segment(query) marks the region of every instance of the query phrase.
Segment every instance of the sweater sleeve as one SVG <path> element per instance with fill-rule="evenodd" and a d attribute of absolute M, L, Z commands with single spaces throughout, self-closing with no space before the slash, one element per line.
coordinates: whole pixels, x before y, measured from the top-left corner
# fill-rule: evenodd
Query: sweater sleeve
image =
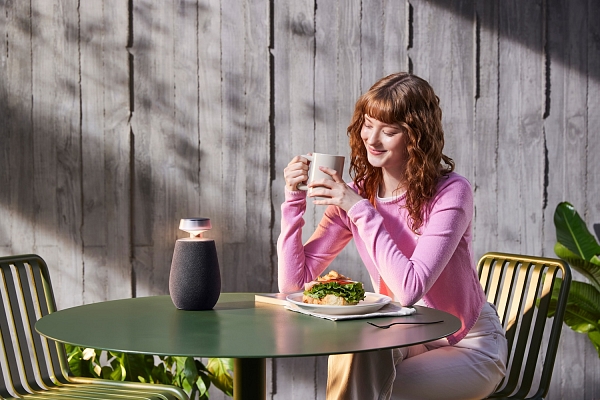
<path fill-rule="evenodd" d="M 282 214 L 281 221 L 281 232 L 277 242 L 278 264 L 278 283 L 279 291 L 283 293 L 289 293 L 303 290 L 304 283 L 312 281 L 321 274 L 352 238 L 352 234 L 339 215 L 340 209 L 334 206 L 328 206 L 317 228 L 305 245 L 302 244 L 302 229 L 304 225 L 303 215 L 306 209 L 306 192 L 301 191 L 291 192 L 286 189 L 285 200 L 281 207 Z"/>
<path fill-rule="evenodd" d="M 366 251 L 385 283 L 403 305 L 413 305 L 428 292 L 449 262 L 471 221 L 473 205 L 472 193 L 468 182 L 463 178 L 441 187 L 430 204 L 430 211 L 412 254 L 404 254 L 388 230 L 398 230 L 407 229 L 403 221 L 385 221 L 380 213 L 367 201 L 361 201 L 348 211 L 348 215 L 357 228 L 358 234 L 364 242 Z"/>

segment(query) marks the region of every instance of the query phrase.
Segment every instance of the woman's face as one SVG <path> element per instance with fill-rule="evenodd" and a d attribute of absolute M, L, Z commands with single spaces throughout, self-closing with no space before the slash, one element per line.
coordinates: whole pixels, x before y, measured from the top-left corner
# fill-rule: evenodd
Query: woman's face
<path fill-rule="evenodd" d="M 407 143 L 407 131 L 398 124 L 391 125 L 380 121 L 365 114 L 364 121 L 361 131 L 361 137 L 367 151 L 368 161 L 372 166 L 382 168 L 388 170 L 389 172 L 402 174 L 406 166 L 408 160 Z"/>

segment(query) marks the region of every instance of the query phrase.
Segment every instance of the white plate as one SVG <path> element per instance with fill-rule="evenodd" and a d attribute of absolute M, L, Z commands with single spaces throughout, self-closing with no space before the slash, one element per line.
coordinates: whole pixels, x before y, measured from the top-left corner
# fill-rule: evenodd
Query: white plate
<path fill-rule="evenodd" d="M 298 292 L 287 296 L 287 300 L 291 303 L 305 310 L 316 313 L 332 315 L 357 315 L 375 312 L 390 302 L 391 298 L 385 295 L 369 292 L 365 292 L 365 299 L 355 305 L 337 306 L 332 306 L 302 303 L 303 292 Z"/>

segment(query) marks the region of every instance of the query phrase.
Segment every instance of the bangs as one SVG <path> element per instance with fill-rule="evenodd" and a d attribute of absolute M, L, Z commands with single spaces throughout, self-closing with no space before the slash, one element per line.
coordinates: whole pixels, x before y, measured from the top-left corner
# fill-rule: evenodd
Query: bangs
<path fill-rule="evenodd" d="M 365 97 L 363 106 L 364 114 L 366 114 L 370 117 L 391 125 L 398 124 L 404 121 L 406 112 L 406 109 L 402 100 L 398 97 L 391 96 L 392 93 L 380 91 L 379 93 L 375 93 Z"/>

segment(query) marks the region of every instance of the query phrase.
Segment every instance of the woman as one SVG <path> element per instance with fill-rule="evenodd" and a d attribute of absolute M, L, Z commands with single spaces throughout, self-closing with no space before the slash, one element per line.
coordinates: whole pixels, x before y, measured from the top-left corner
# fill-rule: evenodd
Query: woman
<path fill-rule="evenodd" d="M 352 238 L 377 291 L 405 305 L 421 304 L 448 312 L 458 317 L 462 324 L 459 331 L 445 339 L 413 347 L 329 357 L 327 399 L 481 399 L 492 393 L 505 374 L 506 340 L 494 307 L 486 301 L 476 273 L 472 251 L 472 234 L 473 196 L 469 181 L 454 172 L 454 161 L 442 153 L 444 142 L 439 99 L 425 80 L 407 73 L 397 73 L 383 78 L 358 99 L 348 132 L 351 149 L 350 172 L 354 182 L 348 185 L 341 180 L 342 171 L 320 168 L 333 179 L 311 183 L 310 197 L 326 197 L 313 201 L 318 205 L 328 205 L 317 229 L 304 246 L 300 240 L 307 194 L 296 187 L 308 178 L 308 161 L 300 156 L 295 157 L 284 170 L 286 185 L 278 250 L 279 263 L 278 278 L 280 291 L 286 293 L 302 290 L 303 284 L 319 276 Z"/>

